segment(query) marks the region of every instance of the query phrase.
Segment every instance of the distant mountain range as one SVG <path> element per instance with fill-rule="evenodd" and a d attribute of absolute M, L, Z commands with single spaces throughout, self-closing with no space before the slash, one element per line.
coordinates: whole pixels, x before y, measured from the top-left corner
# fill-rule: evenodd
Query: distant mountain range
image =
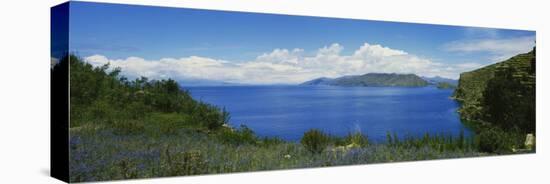
<path fill-rule="evenodd" d="M 430 84 L 427 80 L 414 74 L 406 74 L 384 73 L 366 73 L 368 74 L 361 75 L 345 76 L 337 78 L 328 78 L 324 77 L 304 82 L 300 85 L 320 85 L 343 86 L 361 86 L 378 87 L 389 86 L 412 87 L 419 87 L 426 86 Z"/>
<path fill-rule="evenodd" d="M 422 77 L 423 79 L 427 81 L 431 84 L 436 84 L 436 85 L 440 83 L 447 83 L 456 86 L 458 85 L 458 80 L 453 79 L 445 78 L 438 76 L 434 76 L 436 77 Z"/>
<path fill-rule="evenodd" d="M 363 75 L 352 75 L 333 78 L 322 77 L 301 83 L 300 85 L 321 85 L 344 86 L 370 86 L 375 87 L 390 86 L 413 87 L 420 87 L 430 85 L 434 85 L 439 86 L 443 84 L 447 86 L 452 86 L 453 89 L 459 81 L 438 76 L 432 77 L 421 77 L 414 74 L 377 73 L 368 73 Z M 202 79 L 184 79 L 178 81 L 181 86 L 189 87 L 192 86 L 235 86 L 248 85 L 246 84 L 234 83 L 221 81 Z"/>
<path fill-rule="evenodd" d="M 178 80 L 178 82 L 182 87 L 199 86 L 231 86 L 242 85 L 242 84 L 226 82 L 222 81 L 211 80 L 201 79 L 186 79 L 182 80 Z"/>

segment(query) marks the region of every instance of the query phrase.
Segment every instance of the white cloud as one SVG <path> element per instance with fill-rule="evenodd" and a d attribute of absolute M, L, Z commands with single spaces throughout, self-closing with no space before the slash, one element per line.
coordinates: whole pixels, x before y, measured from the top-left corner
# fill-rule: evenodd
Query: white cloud
<path fill-rule="evenodd" d="M 500 35 L 500 30 L 498 29 L 489 28 L 473 27 L 464 27 L 464 31 L 465 35 L 463 35 L 467 38 L 473 39 L 474 38 L 498 38 Z"/>
<path fill-rule="evenodd" d="M 261 55 L 256 58 L 256 61 L 268 62 L 275 63 L 298 64 L 298 56 L 299 56 L 303 53 L 303 49 L 299 49 L 297 48 L 290 51 L 286 49 L 276 49 L 271 52 L 272 53 L 265 53 Z"/>
<path fill-rule="evenodd" d="M 487 52 L 492 54 L 492 61 L 495 62 L 501 61 L 518 54 L 523 53 L 529 52 L 535 45 L 535 36 L 525 36 L 523 37 L 510 38 L 502 39 L 485 39 L 463 40 L 456 41 L 448 43 L 444 46 L 445 50 L 449 51 L 460 52 L 465 52 L 469 53 L 474 52 Z"/>
<path fill-rule="evenodd" d="M 136 57 L 131 57 L 124 59 L 110 59 L 101 55 L 95 55 L 84 58 L 87 62 L 97 66 L 109 63 L 114 67 L 120 67 L 124 75 L 130 78 L 141 76 L 157 79 L 164 78 L 172 78 L 178 80 L 190 80 L 197 79 L 252 84 L 295 84 L 320 77 L 338 77 L 346 75 L 357 75 L 374 72 L 381 73 L 412 73 L 428 77 L 439 76 L 458 79 L 459 73 L 477 68 L 482 65 L 475 63 L 451 64 L 439 63 L 410 54 L 404 51 L 390 48 L 379 45 L 366 43 L 349 55 L 342 55 L 343 46 L 335 43 L 318 49 L 316 53 L 308 56 L 304 55 L 303 49 L 275 49 L 271 52 L 263 54 L 250 61 L 242 62 L 233 62 L 203 57 L 195 56 L 180 58 L 165 58 L 158 60 L 147 60 Z"/>

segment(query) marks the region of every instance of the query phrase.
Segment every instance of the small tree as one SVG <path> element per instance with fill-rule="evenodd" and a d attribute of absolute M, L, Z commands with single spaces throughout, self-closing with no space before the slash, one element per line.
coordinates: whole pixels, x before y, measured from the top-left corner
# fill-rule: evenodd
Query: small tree
<path fill-rule="evenodd" d="M 514 144 L 512 143 L 507 141 L 507 137 L 503 131 L 497 128 L 490 128 L 479 133 L 477 139 L 480 151 L 491 153 L 501 153 L 507 151 L 509 145 Z"/>
<path fill-rule="evenodd" d="M 360 132 L 354 132 L 356 133 L 351 133 L 346 136 L 346 143 L 354 145 L 362 146 L 366 146 L 369 144 L 368 137 Z"/>
<path fill-rule="evenodd" d="M 329 137 L 321 131 L 317 129 L 312 129 L 304 133 L 304 135 L 301 140 L 301 144 L 309 151 L 312 153 L 321 153 L 328 145 L 329 141 Z"/>

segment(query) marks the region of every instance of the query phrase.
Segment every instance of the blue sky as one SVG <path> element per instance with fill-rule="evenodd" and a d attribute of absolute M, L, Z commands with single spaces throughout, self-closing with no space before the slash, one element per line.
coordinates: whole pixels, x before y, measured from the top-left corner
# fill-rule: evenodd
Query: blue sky
<path fill-rule="evenodd" d="M 333 77 L 374 72 L 411 73 L 428 76 L 437 75 L 456 79 L 459 73 L 502 60 L 519 53 L 527 51 L 534 46 L 535 32 L 529 31 L 465 27 L 327 18 L 249 13 L 141 6 L 135 6 L 80 2 L 72 2 L 70 21 L 70 50 L 87 59 L 90 63 L 99 65 L 107 62 L 123 69 L 123 73 L 131 77 L 142 75 L 154 78 L 175 78 L 183 81 L 190 80 L 207 80 L 254 84 L 277 83 L 298 83 L 303 80 L 324 76 Z"/>

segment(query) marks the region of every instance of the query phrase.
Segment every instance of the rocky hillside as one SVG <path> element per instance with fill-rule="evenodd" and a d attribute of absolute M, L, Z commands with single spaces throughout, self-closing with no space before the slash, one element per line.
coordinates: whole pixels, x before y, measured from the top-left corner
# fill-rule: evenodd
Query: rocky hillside
<path fill-rule="evenodd" d="M 507 128 L 518 129 L 524 131 L 534 131 L 535 123 L 535 48 L 531 52 L 515 56 L 505 61 L 484 67 L 473 71 L 461 73 L 458 86 L 454 93 L 453 97 L 463 104 L 459 111 L 463 119 L 483 122 L 499 126 L 502 128 Z"/>
<path fill-rule="evenodd" d="M 429 84 L 426 80 L 416 75 L 412 74 L 400 74 L 374 73 L 368 73 L 368 74 L 353 76 L 346 76 L 332 79 L 330 78 L 320 78 L 305 82 L 300 85 L 322 85 L 345 86 L 366 86 L 373 87 L 390 86 L 413 87 L 418 87 L 425 86 Z"/>

